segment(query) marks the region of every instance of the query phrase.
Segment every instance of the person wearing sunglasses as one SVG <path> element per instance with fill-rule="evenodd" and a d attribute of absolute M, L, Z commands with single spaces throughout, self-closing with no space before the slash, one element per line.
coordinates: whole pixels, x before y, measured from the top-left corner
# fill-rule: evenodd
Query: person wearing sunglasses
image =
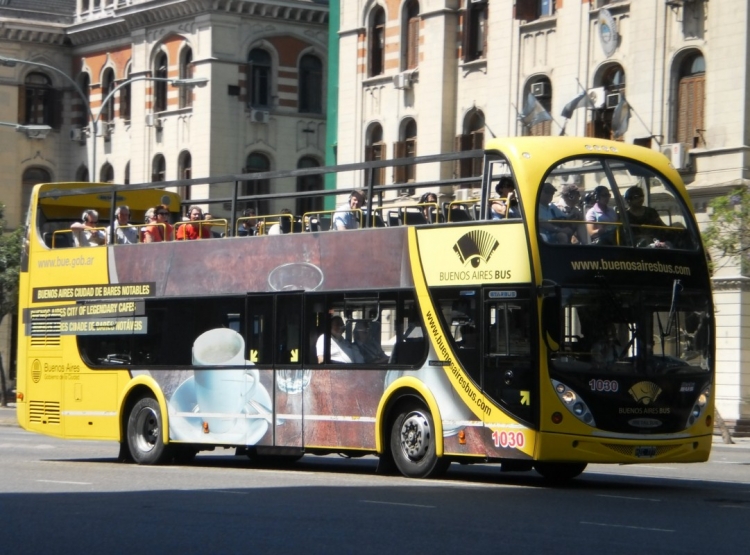
<path fill-rule="evenodd" d="M 588 211 L 586 215 L 588 233 L 592 244 L 616 245 L 616 230 L 617 226 L 612 224 L 618 221 L 618 216 L 614 209 L 608 206 L 611 196 L 610 189 L 606 186 L 601 185 L 596 187 L 593 192 L 595 204 Z"/>
<path fill-rule="evenodd" d="M 91 209 L 86 209 L 82 215 L 82 222 L 76 222 L 71 225 L 72 233 L 75 245 L 80 247 L 93 246 L 100 246 L 106 244 L 106 238 L 103 229 L 99 227 L 98 220 L 98 211 Z"/>
<path fill-rule="evenodd" d="M 169 222 L 170 213 L 168 209 L 165 205 L 159 205 L 154 208 L 147 224 L 142 233 L 142 242 L 146 243 L 168 241 L 173 240 L 173 227 Z"/>
<path fill-rule="evenodd" d="M 628 205 L 626 216 L 634 235 L 635 246 L 642 247 L 664 248 L 668 246 L 664 241 L 660 240 L 660 236 L 663 236 L 667 227 L 655 209 L 644 205 L 645 197 L 643 189 L 637 186 L 632 186 L 625 191 L 624 198 Z"/>
<path fill-rule="evenodd" d="M 574 221 L 571 225 L 574 230 L 574 234 L 571 238 L 571 243 L 582 243 L 587 240 L 587 236 L 585 228 L 583 212 L 580 207 L 581 193 L 578 185 L 574 183 L 569 183 L 562 186 L 560 197 L 559 197 L 555 205 L 560 209 L 567 219 Z"/>
<path fill-rule="evenodd" d="M 191 205 L 188 210 L 189 223 L 184 223 L 178 224 L 176 235 L 176 240 L 188 240 L 205 239 L 211 237 L 210 225 L 202 223 L 204 220 L 204 215 L 202 209 L 196 205 Z"/>

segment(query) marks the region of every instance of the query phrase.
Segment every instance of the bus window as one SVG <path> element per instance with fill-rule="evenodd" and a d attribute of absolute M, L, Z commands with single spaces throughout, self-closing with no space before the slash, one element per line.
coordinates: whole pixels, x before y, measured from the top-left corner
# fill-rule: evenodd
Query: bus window
<path fill-rule="evenodd" d="M 273 296 L 249 296 L 247 300 L 247 324 L 246 347 L 248 351 L 248 358 L 253 364 L 261 366 L 266 365 L 272 365 L 274 361 L 273 334 Z"/>
<path fill-rule="evenodd" d="M 476 290 L 463 288 L 433 289 L 433 294 L 436 298 L 436 303 L 439 308 L 444 328 L 449 333 L 456 355 L 464 368 L 477 384 L 481 384 L 480 371 L 480 346 L 477 334 L 480 327 L 478 311 L 478 294 Z"/>

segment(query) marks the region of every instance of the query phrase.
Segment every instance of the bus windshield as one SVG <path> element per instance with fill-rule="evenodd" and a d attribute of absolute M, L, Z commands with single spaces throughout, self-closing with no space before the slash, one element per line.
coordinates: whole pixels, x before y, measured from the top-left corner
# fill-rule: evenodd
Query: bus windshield
<path fill-rule="evenodd" d="M 663 291 L 619 290 L 615 292 L 608 289 L 578 288 L 563 290 L 562 299 L 564 334 L 565 339 L 563 348 L 551 356 L 552 368 L 559 371 L 595 372 L 599 375 L 642 375 L 650 377 L 675 374 L 707 373 L 709 368 L 711 315 L 705 296 L 692 292 L 681 292 L 671 296 Z"/>

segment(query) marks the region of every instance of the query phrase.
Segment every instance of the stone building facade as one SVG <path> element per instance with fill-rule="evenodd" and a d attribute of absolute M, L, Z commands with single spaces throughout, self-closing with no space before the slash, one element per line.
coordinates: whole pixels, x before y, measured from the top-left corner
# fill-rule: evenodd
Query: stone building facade
<path fill-rule="evenodd" d="M 466 150 L 480 146 L 491 136 L 566 134 L 612 138 L 614 108 L 626 100 L 632 116 L 621 140 L 663 150 L 686 181 L 701 223 L 707 220 L 707 205 L 711 198 L 748 184 L 748 107 L 748 1 L 714 2 L 699 0 L 349 0 L 340 3 L 340 30 L 338 157 L 339 163 Z M 748 281 L 731 262 L 718 262 L 714 282 L 717 311 L 717 373 L 716 406 L 727 421 L 741 429 L 750 416 L 750 304 Z M 518 119 L 531 95 L 554 119 L 527 127 Z M 563 108 L 583 91 L 589 91 L 595 107 L 574 110 L 569 120 L 562 117 Z M 442 168 L 443 175 L 418 175 L 419 179 L 466 177 L 472 168 Z M 388 184 L 405 178 L 396 174 L 382 177 Z"/>

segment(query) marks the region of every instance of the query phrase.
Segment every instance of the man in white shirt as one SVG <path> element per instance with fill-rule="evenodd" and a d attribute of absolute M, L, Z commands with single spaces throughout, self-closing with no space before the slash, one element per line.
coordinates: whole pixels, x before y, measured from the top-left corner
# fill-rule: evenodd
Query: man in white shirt
<path fill-rule="evenodd" d="M 345 328 L 344 320 L 339 316 L 335 316 L 331 319 L 330 346 L 330 362 L 343 363 L 364 363 L 364 357 L 356 346 L 347 342 L 343 335 Z M 325 360 L 325 333 L 318 337 L 316 344 L 316 349 L 318 358 L 318 362 L 322 364 Z"/>

